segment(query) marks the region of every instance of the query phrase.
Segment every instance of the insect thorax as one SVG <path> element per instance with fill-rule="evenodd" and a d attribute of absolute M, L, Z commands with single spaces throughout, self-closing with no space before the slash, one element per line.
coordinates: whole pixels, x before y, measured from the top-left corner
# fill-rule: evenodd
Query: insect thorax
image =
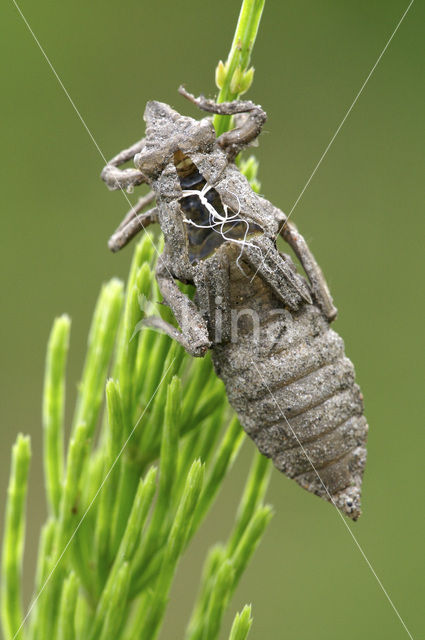
<path fill-rule="evenodd" d="M 186 225 L 189 259 L 192 265 L 212 255 L 219 246 L 228 241 L 242 245 L 251 234 L 263 231 L 256 225 L 250 224 L 241 217 L 239 211 L 236 212 L 224 205 L 219 194 L 212 186 L 208 185 L 206 180 L 191 159 L 179 150 L 174 155 L 174 161 L 183 196 L 180 200 L 180 206 Z M 237 203 L 237 194 L 234 199 Z"/>

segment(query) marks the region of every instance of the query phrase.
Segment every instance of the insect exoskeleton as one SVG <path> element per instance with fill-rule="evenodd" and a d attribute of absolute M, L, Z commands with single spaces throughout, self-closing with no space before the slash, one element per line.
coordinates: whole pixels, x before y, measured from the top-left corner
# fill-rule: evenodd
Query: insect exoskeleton
<path fill-rule="evenodd" d="M 172 309 L 180 330 L 158 317 L 148 318 L 147 324 L 166 332 L 194 356 L 202 356 L 210 349 L 217 374 L 223 379 L 230 402 L 238 414 L 242 425 L 263 454 L 271 458 L 277 468 L 309 491 L 326 499 L 351 518 L 357 519 L 360 514 L 361 485 L 366 456 L 367 423 L 364 417 L 362 396 L 355 382 L 353 365 L 345 355 L 343 341 L 329 326 L 337 313 L 324 277 L 306 242 L 296 228 L 277 207 L 254 192 L 235 164 L 236 155 L 258 136 L 267 116 L 262 108 L 248 101 L 216 104 L 204 98 L 195 98 L 181 87 L 180 92 L 199 107 L 212 113 L 235 115 L 244 114 L 234 129 L 216 138 L 210 118 L 196 120 L 181 115 L 168 105 L 152 101 L 145 107 L 146 137 L 111 160 L 101 174 L 110 189 L 129 188 L 147 182 L 153 189 L 131 209 L 110 240 L 109 247 L 115 251 L 123 247 L 143 228 L 156 221 L 160 224 L 165 240 L 164 250 L 157 263 L 157 280 L 165 302 Z M 277 249 L 276 239 L 279 234 L 289 244 L 302 265 L 306 278 L 298 272 L 291 258 Z M 176 280 L 196 285 L 196 293 L 193 302 L 179 290 Z M 120 165 L 134 158 L 136 169 L 119 169 Z M 155 206 L 143 214 L 143 209 L 155 201 Z"/>

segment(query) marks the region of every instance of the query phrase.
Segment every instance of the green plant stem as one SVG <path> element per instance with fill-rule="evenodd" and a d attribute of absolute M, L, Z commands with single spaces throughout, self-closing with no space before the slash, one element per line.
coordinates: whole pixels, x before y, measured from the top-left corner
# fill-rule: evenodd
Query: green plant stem
<path fill-rule="evenodd" d="M 235 417 L 231 422 L 224 436 L 213 463 L 211 471 L 207 479 L 193 518 L 191 536 L 194 534 L 209 508 L 216 493 L 227 471 L 236 457 L 244 438 L 244 434 L 238 421 Z"/>
<path fill-rule="evenodd" d="M 45 475 L 46 489 L 50 512 L 57 517 L 59 513 L 60 497 L 64 471 L 64 428 L 65 372 L 66 360 L 69 344 L 70 320 L 68 316 L 63 315 L 54 322 L 48 345 L 43 398 L 43 405 L 44 451 Z"/>
<path fill-rule="evenodd" d="M 1 584 L 1 615 L 4 632 L 7 640 L 23 638 L 23 632 L 19 630 L 23 621 L 22 598 L 22 565 L 25 529 L 25 503 L 27 491 L 29 463 L 31 455 L 29 438 L 19 434 L 12 451 L 12 463 L 8 491 L 2 559 Z"/>
<path fill-rule="evenodd" d="M 128 568 L 128 573 L 123 574 L 122 578 L 123 582 L 123 589 L 129 589 L 131 561 L 133 557 L 140 540 L 143 529 L 155 492 L 156 469 L 152 466 L 145 479 L 140 481 L 134 502 L 120 546 L 114 562 L 109 574 L 107 582 L 100 598 L 90 636 L 91 640 L 97 640 L 102 627 L 107 628 L 105 621 L 110 610 L 114 610 L 113 601 L 116 594 L 116 585 L 119 580 L 119 575 L 122 568 L 122 563 L 125 563 Z"/>
<path fill-rule="evenodd" d="M 202 635 L 202 640 L 215 640 L 218 636 L 220 629 L 223 615 L 226 607 L 233 587 L 235 575 L 233 564 L 231 560 L 227 559 L 219 566 L 215 576 L 214 584 L 211 591 L 211 595 L 209 599 L 208 608 L 206 614 L 206 623 L 204 631 Z"/>
<path fill-rule="evenodd" d="M 107 570 L 113 560 L 113 550 L 111 528 L 111 517 L 118 492 L 118 485 L 120 473 L 120 461 L 114 465 L 123 443 L 124 423 L 119 385 L 113 380 L 108 380 L 106 387 L 106 396 L 108 420 L 108 425 L 106 429 L 107 437 L 105 445 L 105 450 L 103 469 L 103 478 L 107 478 L 99 497 L 99 508 L 95 531 L 97 554 L 97 562 L 101 572 L 100 581 L 103 586 L 107 576 Z"/>
<path fill-rule="evenodd" d="M 79 389 L 76 412 L 74 418 L 74 429 L 79 425 L 86 424 L 89 438 L 93 433 L 95 429 L 101 407 L 109 362 L 114 345 L 123 302 L 123 288 L 122 283 L 114 279 L 103 287 L 97 303 L 90 331 L 88 342 L 88 348 L 84 370 Z"/>
<path fill-rule="evenodd" d="M 58 640 L 76 640 L 75 627 L 75 612 L 77 601 L 79 585 L 79 581 L 72 571 L 67 578 L 63 587 L 59 615 Z"/>
<path fill-rule="evenodd" d="M 130 567 L 128 562 L 123 562 L 119 570 L 114 583 L 111 589 L 109 606 L 107 608 L 105 620 L 100 640 L 115 640 L 120 632 L 123 624 L 128 605 L 127 598 L 130 582 Z"/>
<path fill-rule="evenodd" d="M 229 640 L 246 640 L 247 637 L 252 624 L 251 610 L 251 606 L 245 605 L 245 606 L 241 613 L 237 613 L 234 620 L 230 633 Z"/>
<path fill-rule="evenodd" d="M 247 480 L 242 498 L 239 504 L 234 530 L 228 544 L 228 555 L 233 554 L 257 508 L 261 504 L 266 492 L 269 482 L 271 471 L 270 459 L 255 452 L 249 476 Z"/>
<path fill-rule="evenodd" d="M 171 529 L 167 546 L 165 550 L 164 557 L 160 570 L 147 619 L 143 631 L 144 637 L 154 640 L 158 633 L 160 624 L 165 611 L 169 591 L 179 557 L 182 552 L 191 524 L 193 512 L 199 497 L 202 485 L 204 469 L 202 464 L 198 460 L 193 463 L 188 475 L 182 497 Z"/>
<path fill-rule="evenodd" d="M 265 0 L 243 0 L 236 29 L 230 51 L 226 62 L 222 69 L 222 73 L 218 80 L 220 91 L 216 102 L 222 102 L 236 100 L 240 94 L 248 89 L 252 81 L 252 72 L 243 83 L 243 77 L 248 71 L 252 51 L 257 34 L 264 6 Z M 213 121 L 218 136 L 230 128 L 231 117 L 215 115 Z M 238 75 L 242 81 L 238 83 Z M 218 70 L 216 77 L 220 75 Z"/>

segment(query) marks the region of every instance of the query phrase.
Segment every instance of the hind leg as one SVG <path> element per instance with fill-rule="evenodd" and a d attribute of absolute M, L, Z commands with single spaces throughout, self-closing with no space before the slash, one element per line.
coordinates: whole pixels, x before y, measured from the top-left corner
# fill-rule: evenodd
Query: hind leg
<path fill-rule="evenodd" d="M 244 247 L 243 252 L 243 257 L 250 266 L 254 273 L 253 278 L 257 275 L 262 278 L 279 299 L 283 301 L 290 309 L 297 310 L 302 302 L 311 304 L 312 302 L 307 284 L 300 275 L 293 271 L 291 264 L 286 261 L 279 253 L 270 239 L 264 236 L 251 239 Z"/>
<path fill-rule="evenodd" d="M 334 304 L 326 281 L 320 268 L 302 235 L 298 231 L 295 225 L 287 220 L 280 229 L 280 234 L 292 248 L 300 261 L 309 280 L 315 297 L 319 305 L 326 316 L 329 322 L 335 319 L 337 314 L 337 310 Z"/>

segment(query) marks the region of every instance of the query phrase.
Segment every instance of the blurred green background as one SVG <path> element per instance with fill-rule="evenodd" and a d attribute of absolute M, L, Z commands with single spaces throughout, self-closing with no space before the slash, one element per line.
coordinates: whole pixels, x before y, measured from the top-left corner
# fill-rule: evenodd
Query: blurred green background
<path fill-rule="evenodd" d="M 424 5 L 417 1 L 411 9 L 292 216 L 321 262 L 340 312 L 335 328 L 343 335 L 363 390 L 370 429 L 362 518 L 351 527 L 415 639 L 423 634 L 424 556 L 424 303 L 423 118 L 425 97 L 423 53 Z M 39 528 L 45 516 L 42 482 L 40 409 L 45 346 L 53 318 L 66 310 L 73 320 L 68 377 L 68 411 L 72 407 L 91 314 L 101 282 L 114 275 L 126 277 L 132 249 L 115 256 L 108 252 L 105 242 L 128 208 L 121 193 L 109 194 L 98 177 L 103 161 L 11 1 L 4 1 L 1 11 L 2 230 L 0 238 L 2 310 L 1 321 L 1 440 L 0 495 L 3 515 L 11 446 L 18 431 L 31 434 L 33 454 L 30 483 L 25 577 L 27 598 L 31 592 Z M 239 0 L 207 2 L 130 0 L 126 2 L 22 0 L 21 8 L 107 158 L 143 134 L 142 112 L 147 99 L 160 99 L 191 115 L 196 113 L 175 91 L 182 81 L 192 92 L 214 95 L 214 67 L 227 54 L 239 9 Z M 258 151 L 263 194 L 284 210 L 289 211 L 408 4 L 399 0 L 287 0 L 267 2 L 253 58 L 256 74 L 249 97 L 265 106 L 269 117 Z M 246 602 L 253 602 L 254 623 L 250 639 L 392 639 L 408 637 L 336 511 L 275 471 L 268 497 L 277 512 L 231 604 L 231 616 Z M 254 449 L 248 440 L 217 504 L 180 566 L 162 638 L 180 638 L 194 598 L 206 547 L 227 534 Z"/>

